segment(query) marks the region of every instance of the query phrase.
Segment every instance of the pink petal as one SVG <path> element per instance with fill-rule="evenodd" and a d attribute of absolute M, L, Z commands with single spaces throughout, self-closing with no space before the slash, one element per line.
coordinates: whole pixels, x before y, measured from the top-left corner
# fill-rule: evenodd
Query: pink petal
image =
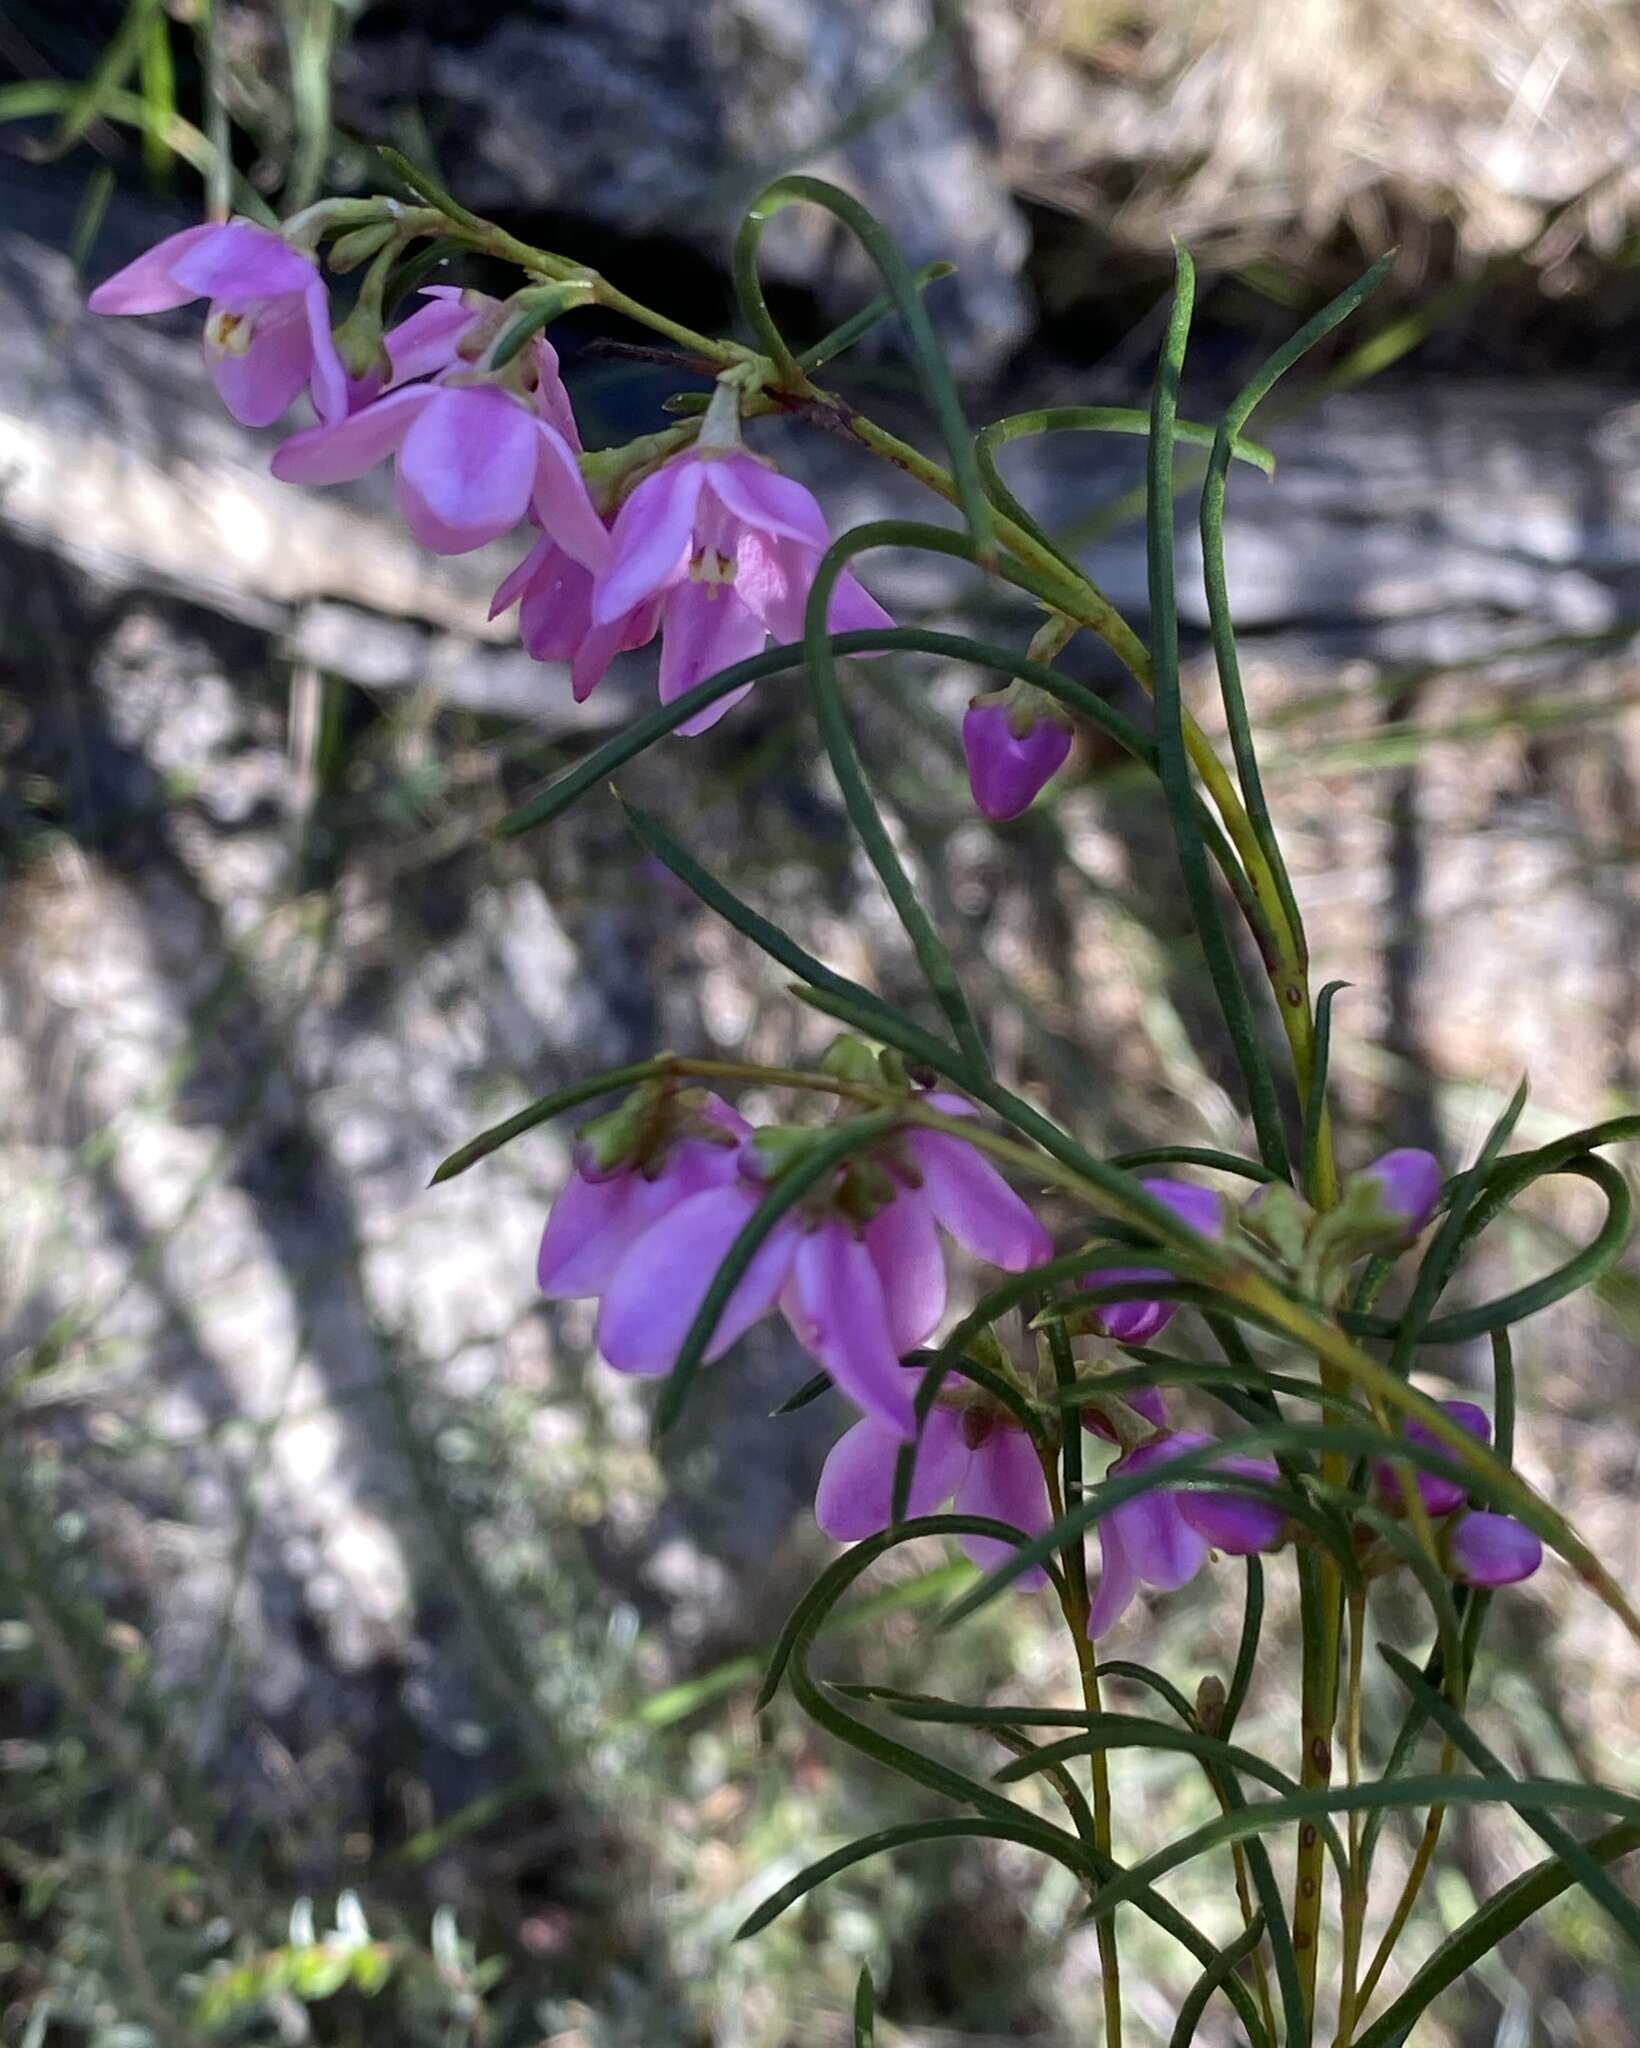
<path fill-rule="evenodd" d="M 562 380 L 557 351 L 546 336 L 541 336 L 534 344 L 534 356 L 537 373 L 536 405 L 541 417 L 564 441 L 573 454 L 581 454 L 583 445 L 568 392 Z"/>
<path fill-rule="evenodd" d="M 167 237 L 96 287 L 86 301 L 90 310 L 99 314 L 146 314 L 170 310 L 204 294 L 201 287 L 176 279 L 175 264 L 204 239 L 222 234 L 221 224 L 207 223 Z"/>
<path fill-rule="evenodd" d="M 570 661 L 577 657 L 589 634 L 592 579 L 588 571 L 558 550 L 548 573 L 542 574 L 524 595 L 520 620 L 522 641 L 533 658 L 542 661 Z"/>
<path fill-rule="evenodd" d="M 315 274 L 303 294 L 303 304 L 310 340 L 309 388 L 315 409 L 322 422 L 332 422 L 347 418 L 350 408 L 349 380 L 336 348 L 331 325 L 329 300 L 322 281 Z"/>
<path fill-rule="evenodd" d="M 894 1477 L 904 1440 L 897 1429 L 869 1415 L 854 1425 L 833 1447 L 822 1470 L 815 1503 L 816 1518 L 824 1532 L 838 1541 L 858 1541 L 889 1527 Z M 937 1407 L 929 1416 L 916 1456 L 907 1506 L 908 1519 L 932 1513 L 957 1488 L 971 1455 L 962 1437 L 959 1416 Z"/>
<path fill-rule="evenodd" d="M 307 382 L 312 362 L 312 346 L 304 310 L 298 301 L 256 314 L 249 344 L 243 353 L 216 350 L 207 337 L 206 354 L 214 382 L 229 413 L 242 424 L 258 428 L 273 424 L 289 407 Z"/>
<path fill-rule="evenodd" d="M 421 306 L 404 321 L 387 331 L 383 341 L 392 367 L 390 387 L 446 370 L 457 358 L 458 343 L 480 314 L 463 303 L 463 291 L 454 287 L 428 287 L 422 295 L 432 302 Z"/>
<path fill-rule="evenodd" d="M 878 1418 L 908 1441 L 916 1432 L 909 1375 L 901 1371 L 880 1283 L 868 1251 L 845 1224 L 832 1219 L 800 1238 L 785 1306 L 799 1339 L 861 1411 Z"/>
<path fill-rule="evenodd" d="M 1026 1204 L 971 1145 L 943 1133 L 918 1130 L 911 1133 L 907 1141 L 924 1179 L 924 1193 L 938 1221 L 955 1240 L 976 1257 L 1017 1273 L 1052 1257 L 1052 1240 Z"/>
<path fill-rule="evenodd" d="M 1126 1612 L 1137 1590 L 1138 1580 L 1131 1560 L 1127 1555 L 1115 1517 L 1107 1516 L 1097 1524 L 1101 1544 L 1102 1570 L 1090 1605 L 1087 1632 L 1090 1639 L 1097 1640 L 1108 1632 Z"/>
<path fill-rule="evenodd" d="M 237 220 L 212 229 L 179 252 L 170 264 L 175 284 L 188 287 L 191 296 L 204 296 L 236 309 L 258 301 L 302 294 L 315 277 L 316 266 L 270 230 Z"/>
<path fill-rule="evenodd" d="M 894 627 L 894 619 L 859 582 L 852 571 L 844 570 L 834 587 L 828 606 L 827 624 L 831 632 L 859 631 Z"/>
<path fill-rule="evenodd" d="M 341 421 L 310 428 L 293 436 L 276 451 L 271 464 L 272 473 L 281 480 L 302 484 L 325 485 L 355 479 L 396 451 L 419 414 L 439 396 L 431 387 L 420 386 L 390 393 Z"/>
<path fill-rule="evenodd" d="M 804 608 L 813 573 L 813 552 L 773 540 L 749 527 L 743 527 L 736 539 L 734 587 L 737 596 L 768 632 L 783 642 L 801 640 Z"/>
<path fill-rule="evenodd" d="M 554 557 L 560 553 L 550 536 L 542 535 L 498 587 L 492 599 L 487 617 L 492 621 L 518 603 L 525 590 L 548 569 Z"/>
<path fill-rule="evenodd" d="M 1140 1579 L 1161 1591 L 1175 1591 L 1193 1578 L 1206 1560 L 1208 1546 L 1204 1538 L 1182 1518 L 1176 1496 L 1159 1489 L 1121 1504 L 1109 1518 L 1119 1526 L 1122 1545 Z M 1158 1444 L 1143 1446 L 1119 1460 L 1112 1473 L 1126 1476 L 1138 1473 L 1194 1445 L 1179 1446 L 1177 1438 Z"/>
<path fill-rule="evenodd" d="M 1212 1548 L 1238 1557 L 1269 1549 L 1279 1541 L 1287 1523 L 1283 1511 L 1270 1501 L 1226 1491 L 1222 1493 L 1181 1490 L 1176 1496 L 1180 1513 Z M 1275 1461 L 1228 1453 L 1215 1463 L 1225 1471 L 1273 1483 L 1280 1477 Z"/>
<path fill-rule="evenodd" d="M 1028 1435 L 1021 1430 L 1000 1420 L 973 1454 L 967 1475 L 957 1490 L 955 1505 L 958 1511 L 988 1516 L 1035 1536 L 1049 1526 L 1051 1516 L 1042 1469 Z M 1014 1556 L 1016 1547 L 999 1539 L 974 1535 L 960 1538 L 963 1550 L 981 1567 L 990 1569 Z M 1036 1566 L 1019 1575 L 1014 1583 L 1022 1590 L 1034 1590 L 1048 1584 L 1047 1574 Z"/>
<path fill-rule="evenodd" d="M 695 1195 L 674 1208 L 633 1244 L 608 1285 L 598 1323 L 597 1346 L 610 1365 L 623 1371 L 653 1376 L 670 1372 L 713 1277 L 760 1200 L 757 1191 L 736 1182 Z M 725 1308 L 706 1354 L 708 1361 L 721 1356 L 743 1333 L 775 1307 L 790 1273 L 798 1238 L 796 1226 L 783 1218 L 762 1244 Z"/>
<path fill-rule="evenodd" d="M 811 491 L 744 453 L 709 459 L 697 458 L 708 488 L 726 510 L 746 524 L 772 536 L 784 538 L 823 553 L 830 541 L 825 519 Z"/>
<path fill-rule="evenodd" d="M 1466 1514 L 1454 1527 L 1448 1539 L 1449 1559 L 1457 1576 L 1468 1583 L 1482 1587 L 1496 1587 L 1516 1583 L 1532 1575 L 1541 1565 L 1544 1547 L 1535 1533 L 1505 1514 L 1477 1511 Z"/>
<path fill-rule="evenodd" d="M 701 464 L 687 458 L 677 458 L 640 483 L 618 512 L 611 535 L 612 563 L 600 579 L 593 610 L 595 624 L 611 624 L 640 603 L 679 582 L 688 572 L 695 514 L 702 487 Z"/>
<path fill-rule="evenodd" d="M 533 489 L 534 513 L 542 528 L 556 539 L 566 552 L 595 575 L 601 575 L 611 561 L 612 537 L 597 513 L 571 448 L 557 431 L 544 421 L 537 420 L 536 468 Z"/>
<path fill-rule="evenodd" d="M 495 539 L 518 523 L 528 507 L 536 466 L 536 440 L 542 429 L 521 404 L 496 389 L 435 387 L 402 441 L 396 467 L 399 505 L 410 531 L 421 544 L 438 554 L 466 553 Z"/>
<path fill-rule="evenodd" d="M 663 623 L 659 691 L 661 701 L 668 704 L 705 679 L 761 651 L 767 637 L 761 623 L 740 603 L 732 585 L 712 585 L 690 580 L 672 593 L 667 600 Z M 692 736 L 710 728 L 751 690 L 748 683 L 718 699 L 676 728 L 681 734 Z"/>
<path fill-rule="evenodd" d="M 865 1241 L 883 1288 L 894 1342 L 901 1355 L 922 1344 L 936 1329 L 946 1303 L 946 1272 L 933 1214 L 919 1191 L 903 1192 L 865 1226 Z"/>
<path fill-rule="evenodd" d="M 639 607 L 624 619 L 608 626 L 593 626 L 581 641 L 572 661 L 572 692 L 576 702 L 583 702 L 602 678 L 616 654 L 644 644 L 655 634 L 659 621 L 658 609 L 652 604 Z"/>
<path fill-rule="evenodd" d="M 641 1235 L 681 1200 L 675 1184 L 664 1177 L 651 1180 L 638 1173 L 622 1173 L 602 1181 L 590 1181 L 577 1172 L 570 1178 L 549 1213 L 538 1256 L 537 1277 L 541 1292 L 550 1298 L 573 1299 L 598 1296 L 607 1289 L 622 1258 Z"/>

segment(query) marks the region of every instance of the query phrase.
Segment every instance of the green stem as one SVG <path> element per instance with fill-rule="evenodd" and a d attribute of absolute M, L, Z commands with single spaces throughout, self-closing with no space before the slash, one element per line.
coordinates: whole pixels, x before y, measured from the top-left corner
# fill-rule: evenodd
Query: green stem
<path fill-rule="evenodd" d="M 1094 1646 L 1088 1634 L 1089 1607 L 1081 1536 L 1075 1538 L 1078 1568 L 1074 1571 L 1068 1551 L 1061 1593 L 1061 1611 L 1072 1642 L 1084 1704 L 1089 1715 L 1102 1713 L 1101 1691 Z M 1119 1957 L 1114 1914 L 1099 1921 L 1096 1936 L 1100 1961 L 1105 2034 L 1104 2048 L 1122 2048 L 1123 2028 Z M 1112 1802 L 1107 1751 L 1095 1749 L 1090 1757 L 1095 1849 L 1108 1862 L 1112 1855 Z M 1065 1509 L 1056 1453 L 1043 1451 L 1041 1461 L 1053 1520 L 1061 1519 Z M 1072 1434 L 1079 1429 L 1079 1419 L 1072 1416 L 1066 1426 Z"/>

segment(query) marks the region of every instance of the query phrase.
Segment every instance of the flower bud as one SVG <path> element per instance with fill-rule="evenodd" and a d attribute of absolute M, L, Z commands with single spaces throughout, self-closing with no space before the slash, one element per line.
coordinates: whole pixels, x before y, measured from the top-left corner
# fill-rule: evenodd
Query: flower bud
<path fill-rule="evenodd" d="M 1397 1220 L 1402 1236 L 1409 1242 L 1419 1236 L 1437 1211 L 1443 1180 L 1440 1164 L 1433 1154 L 1416 1148 L 1403 1148 L 1390 1151 L 1367 1167 L 1356 1179 L 1376 1186 L 1385 1214 Z"/>
<path fill-rule="evenodd" d="M 881 1086 L 885 1077 L 877 1057 L 865 1042 L 852 1034 L 843 1033 L 834 1038 L 819 1063 L 819 1070 L 829 1077 L 868 1086 Z"/>
<path fill-rule="evenodd" d="M 1446 1557 L 1455 1576 L 1467 1584 L 1484 1588 L 1498 1587 L 1522 1581 L 1536 1572 L 1542 1561 L 1542 1543 L 1534 1533 L 1508 1515 L 1477 1511 L 1465 1515 L 1446 1535 Z"/>
<path fill-rule="evenodd" d="M 1243 1225 L 1255 1237 L 1267 1245 L 1292 1267 L 1301 1265 L 1314 1212 L 1306 1201 L 1286 1182 L 1272 1182 L 1260 1186 L 1243 1204 L 1240 1212 Z"/>
<path fill-rule="evenodd" d="M 972 792 L 978 808 L 993 822 L 1003 822 L 1022 814 L 1069 756 L 1072 727 L 1050 698 L 1032 686 L 1015 683 L 1004 691 L 975 697 L 964 717 L 962 736 Z"/>

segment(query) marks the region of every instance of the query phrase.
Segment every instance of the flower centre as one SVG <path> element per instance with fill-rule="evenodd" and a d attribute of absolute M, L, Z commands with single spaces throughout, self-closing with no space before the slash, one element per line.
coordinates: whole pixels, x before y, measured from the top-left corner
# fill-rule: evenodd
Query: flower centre
<path fill-rule="evenodd" d="M 719 587 L 733 584 L 736 572 L 735 559 L 711 547 L 697 549 L 692 558 L 690 568 L 690 579 L 706 584 L 713 593 Z"/>
<path fill-rule="evenodd" d="M 255 332 L 254 316 L 247 312 L 234 312 L 222 307 L 212 308 L 206 323 L 205 338 L 207 346 L 214 354 L 240 356 L 248 354 Z"/>

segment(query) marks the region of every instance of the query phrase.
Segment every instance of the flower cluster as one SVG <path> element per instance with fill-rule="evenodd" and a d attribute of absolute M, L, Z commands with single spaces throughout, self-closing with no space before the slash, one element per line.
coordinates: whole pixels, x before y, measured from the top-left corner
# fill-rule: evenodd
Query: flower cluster
<path fill-rule="evenodd" d="M 741 444 L 736 394 L 730 389 L 693 442 L 647 464 L 641 443 L 631 461 L 586 455 L 554 347 L 538 334 L 515 353 L 504 345 L 514 308 L 481 292 L 430 285 L 419 308 L 360 354 L 365 366 L 350 374 L 331 328 L 328 295 L 314 254 L 274 231 L 237 221 L 187 230 L 162 242 L 93 291 L 94 312 L 141 315 L 209 298 L 205 351 L 220 392 L 233 415 L 250 426 L 274 424 L 307 389 L 319 420 L 276 450 L 272 473 L 287 482 L 323 486 L 355 479 L 391 459 L 400 511 L 416 540 L 436 554 L 459 555 L 500 539 L 528 521 L 539 536 L 494 595 L 492 618 L 518 605 L 523 645 L 536 660 L 569 663 L 575 699 L 585 699 L 617 655 L 660 637 L 659 696 L 669 703 L 712 674 L 760 652 L 769 640 L 800 640 L 809 588 L 831 535 L 815 497 Z M 837 632 L 891 626 L 892 618 L 847 571 L 833 590 L 827 622 Z M 678 728 L 689 735 L 707 729 L 746 692 L 729 692 Z"/>
<path fill-rule="evenodd" d="M 1053 1521 L 1043 1460 L 1065 1422 L 1055 1407 L 1036 1409 L 1033 1376 L 995 1353 L 1023 1406 L 1046 1430 L 1039 1445 L 1015 1407 L 966 1377 L 946 1381 L 919 1427 L 914 1398 L 922 1369 L 907 1359 L 936 1334 L 948 1304 L 942 1232 L 978 1260 L 1018 1274 L 1052 1258 L 1050 1234 L 976 1146 L 951 1132 L 910 1122 L 839 1165 L 774 1224 L 725 1300 L 703 1355 L 712 1362 L 775 1309 L 861 1416 L 833 1447 L 821 1475 L 815 1514 L 833 1538 L 853 1542 L 889 1527 L 900 1455 L 913 1446 L 907 1513 L 925 1516 L 945 1504 L 1036 1537 Z M 537 1276 L 547 1297 L 597 1299 L 597 1349 L 622 1372 L 663 1376 L 674 1367 L 715 1275 L 776 1177 L 826 1133 L 809 1126 L 752 1126 L 715 1093 L 657 1080 L 579 1133 L 572 1175 L 547 1218 Z M 1193 1452 L 1202 1454 L 1185 1484 L 1154 1486 L 1123 1499 L 1097 1522 L 1103 1565 L 1086 1622 L 1100 1637 L 1120 1620 L 1141 1587 L 1170 1593 L 1192 1580 L 1215 1551 L 1237 1556 L 1275 1549 L 1289 1536 L 1287 1511 L 1269 1495 L 1280 1475 L 1274 1462 L 1175 1423 L 1157 1387 L 1101 1398 L 1096 1380 L 1072 1421 L 1118 1447 L 1106 1478 L 1127 1481 Z M 1416 1484 L 1426 1514 L 1442 1521 L 1443 1557 L 1455 1578 L 1490 1587 L 1529 1575 L 1542 1557 L 1536 1537 L 1506 1516 L 1471 1510 L 1457 1481 L 1420 1471 Z M 1406 1242 L 1426 1225 L 1439 1193 L 1440 1175 L 1429 1155 L 1392 1154 L 1363 1171 L 1351 1200 Z M 1074 1309 L 1070 1327 L 1112 1346 L 1145 1346 L 1169 1324 L 1178 1304 L 1162 1294 Z M 1225 1196 L 1195 1184 L 1154 1177 L 1141 1185 L 1198 1235 L 1222 1239 L 1241 1220 Z M 1166 1270 L 1140 1264 L 1091 1270 L 1083 1286 L 1166 1284 Z M 951 1119 L 972 1114 L 962 1097 L 919 1089 L 907 1101 Z M 1012 1546 L 977 1531 L 961 1539 L 975 1561 L 993 1566 Z M 1392 1463 L 1376 1475 L 1381 1505 L 1398 1514 L 1406 1504 Z M 1471 1404 L 1449 1403 L 1448 1413 L 1482 1442 L 1490 1435 L 1485 1415 Z M 1407 1441 L 1439 1453 L 1438 1440 L 1414 1423 Z M 844 1066 L 868 1057 L 856 1041 L 840 1040 Z M 1046 1582 L 1034 1567 L 1017 1578 L 1026 1591 Z"/>

